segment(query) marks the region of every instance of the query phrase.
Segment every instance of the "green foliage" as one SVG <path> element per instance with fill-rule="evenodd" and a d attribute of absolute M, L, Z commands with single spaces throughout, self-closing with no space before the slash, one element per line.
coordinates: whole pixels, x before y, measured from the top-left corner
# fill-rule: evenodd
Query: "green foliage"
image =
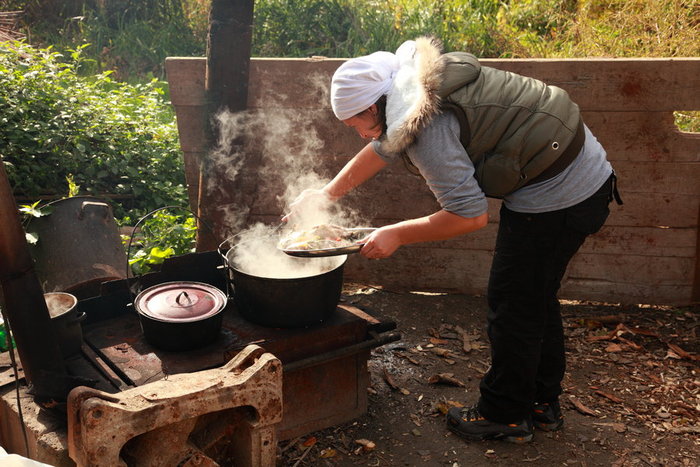
<path fill-rule="evenodd" d="M 496 56 L 506 53 L 498 28 L 496 15 L 501 4 L 499 0 L 431 0 L 427 1 L 407 0 L 260 0 L 255 3 L 253 37 L 253 55 L 260 56 L 299 57 L 318 55 L 333 57 L 344 57 L 362 55 L 378 50 L 393 50 L 404 41 L 422 35 L 432 35 L 442 40 L 446 50 L 469 50 L 481 56 Z"/>
<path fill-rule="evenodd" d="M 128 81 L 164 77 L 164 59 L 168 56 L 204 55 L 206 40 L 206 28 L 202 29 L 204 0 L 77 0 L 69 2 L 48 2 L 44 0 L 13 0 L 15 8 L 25 10 L 29 23 L 32 42 L 40 46 L 50 46 L 61 52 L 74 48 L 76 44 L 89 44 L 87 51 L 92 61 L 82 63 L 85 73 L 93 74 L 108 70 L 113 71 L 117 79 Z"/>
<path fill-rule="evenodd" d="M 695 0 L 664 0 L 651 2 L 647 0 L 582 0 L 575 2 L 564 0 L 525 0 L 517 2 L 510 2 L 509 39 L 525 47 L 524 56 L 537 57 L 666 57 L 700 56 L 700 42 L 697 37 L 700 30 L 700 4 Z M 549 25 L 543 29 L 539 27 L 532 27 L 519 21 L 524 6 L 541 4 L 543 20 L 549 15 L 551 19 Z"/>
<path fill-rule="evenodd" d="M 40 206 L 41 202 L 38 201 L 30 205 L 21 205 L 19 208 L 20 215 L 22 216 L 22 223 L 25 228 L 25 238 L 29 244 L 36 244 L 38 240 L 37 234 L 32 232 L 27 231 L 26 227 L 32 218 L 39 218 L 50 214 L 53 210 L 53 206 L 50 205 Z"/>
<path fill-rule="evenodd" d="M 53 44 L 53 48 L 37 49 L 22 43 L 0 43 L 0 152 L 17 195 L 28 200 L 47 194 L 112 194 L 116 218 L 136 217 L 164 205 L 186 205 L 184 176 L 173 112 L 167 102 L 167 84 L 152 77 L 162 77 L 165 56 L 204 56 L 210 0 L 76 0 L 69 2 L 38 0 L 5 0 L 6 9 L 25 9 L 28 27 L 23 31 L 35 44 Z M 395 50 L 403 41 L 427 34 L 440 38 L 446 51 L 467 50 L 480 57 L 667 57 L 700 56 L 700 5 L 695 0 L 425 0 L 255 0 L 253 56 L 300 57 L 313 56 L 350 57 L 382 50 Z M 700 132 L 700 112 L 676 112 L 676 122 L 681 130 Z M 153 250 L 153 262 L 163 253 Z"/>
<path fill-rule="evenodd" d="M 5 325 L 2 315 L 0 315 L 0 352 L 5 352 L 11 348 L 15 348 L 16 346 L 13 338 Z M 2 311 L 2 308 L 0 308 L 0 311 Z"/>
<path fill-rule="evenodd" d="M 255 25 L 253 29 L 254 55 L 263 56 L 302 56 L 327 54 L 331 50 L 342 49 L 347 42 L 353 24 L 352 12 L 346 3 L 338 0 L 266 0 L 255 4 Z"/>
<path fill-rule="evenodd" d="M 142 227 L 132 236 L 122 236 L 123 243 L 128 250 L 128 260 L 134 274 L 139 275 L 155 270 L 167 257 L 193 252 L 197 227 L 194 217 L 187 215 L 179 215 L 171 214 L 162 209 L 136 223 Z M 130 219 L 126 218 L 124 222 L 129 223 Z"/>
<path fill-rule="evenodd" d="M 700 111 L 685 111 L 681 112 L 674 112 L 675 122 L 678 127 L 681 131 L 687 132 L 700 133 Z"/>
<path fill-rule="evenodd" d="M 185 204 L 184 172 L 178 144 L 178 136 L 172 112 L 162 94 L 161 83 L 154 80 L 144 84 L 132 85 L 113 81 L 107 72 L 89 77 L 80 77 L 78 71 L 82 62 L 82 48 L 75 49 L 68 58 L 50 49 L 36 49 L 22 43 L 0 43 L 0 152 L 15 194 L 22 198 L 37 199 L 40 195 L 75 192 L 79 185 L 81 193 L 97 196 L 108 193 L 127 201 L 116 207 L 114 216 L 119 218 L 129 210 L 144 212 L 168 204 Z"/>

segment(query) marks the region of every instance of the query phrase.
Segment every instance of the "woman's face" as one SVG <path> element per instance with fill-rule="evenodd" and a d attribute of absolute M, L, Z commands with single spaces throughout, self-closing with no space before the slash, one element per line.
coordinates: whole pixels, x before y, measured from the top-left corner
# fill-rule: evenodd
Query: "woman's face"
<path fill-rule="evenodd" d="M 373 104 L 368 109 L 350 118 L 343 120 L 344 124 L 356 130 L 361 137 L 365 139 L 370 139 L 374 140 L 379 138 L 382 134 L 382 129 L 383 125 L 379 116 L 379 110 L 377 104 Z"/>

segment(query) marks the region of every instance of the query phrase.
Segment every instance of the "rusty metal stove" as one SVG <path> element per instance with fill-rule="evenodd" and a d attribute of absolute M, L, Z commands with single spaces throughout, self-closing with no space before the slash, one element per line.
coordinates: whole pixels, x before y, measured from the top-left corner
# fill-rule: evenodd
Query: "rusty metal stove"
<path fill-rule="evenodd" d="M 199 391 L 216 401 L 216 390 L 197 388 L 170 394 L 163 388 L 164 396 L 154 399 L 147 410 L 129 406 L 146 399 L 142 391 L 154 385 L 193 375 L 203 375 L 205 381 L 225 379 L 231 371 L 240 373 L 248 368 L 240 363 L 231 370 L 231 363 L 244 354 L 265 352 L 266 358 L 281 362 L 282 410 L 272 402 L 263 407 L 259 400 L 274 401 L 274 393 L 259 395 L 248 403 L 257 411 L 258 422 L 274 423 L 273 437 L 252 430 L 243 435 L 238 430 L 236 436 L 249 439 L 243 450 L 261 449 L 261 438 L 271 442 L 289 439 L 351 420 L 366 412 L 368 379 L 367 362 L 371 349 L 399 339 L 397 333 L 389 333 L 396 324 L 369 315 L 358 308 L 341 303 L 331 318 L 320 325 L 304 329 L 273 329 L 250 323 L 238 315 L 231 299 L 224 313 L 222 332 L 216 341 L 204 348 L 185 352 L 166 352 L 153 347 L 143 338 L 137 314 L 130 305 L 133 295 L 129 288 L 135 282 L 123 280 L 104 283 L 101 295 L 80 301 L 79 307 L 88 316 L 82 327 L 85 341 L 81 357 L 71 360 L 72 369 L 96 381 L 94 388 L 72 393 L 68 408 L 70 449 L 78 452 L 70 457 L 86 460 L 99 458 L 100 444 L 85 425 L 88 420 L 92 427 L 95 407 L 86 408 L 84 401 L 95 395 L 99 414 L 109 413 L 114 419 L 97 425 L 101 430 L 113 428 L 121 432 L 118 445 L 124 444 L 131 435 L 124 438 L 124 423 L 146 426 L 156 434 L 160 428 L 149 424 L 155 413 L 166 413 L 178 404 L 188 408 L 197 401 L 190 393 Z M 138 278 L 142 288 L 168 281 L 199 281 L 226 289 L 220 256 L 214 252 L 203 252 L 172 258 L 164 263 L 161 271 Z M 190 414 L 190 423 L 179 416 L 172 415 L 173 426 L 167 429 L 168 437 L 162 439 L 191 440 L 196 418 L 205 406 Z M 233 415 L 229 407 L 214 404 L 211 409 L 230 419 L 230 424 L 242 423 L 242 419 Z M 273 376 L 267 381 L 259 376 L 247 386 L 275 386 L 275 371 L 267 370 Z M 210 439 L 199 442 L 210 448 L 222 439 Z M 188 455 L 200 454 L 192 445 Z M 231 424 L 227 430 L 219 428 L 219 433 L 232 432 Z M 159 426 L 167 425 L 167 415 Z M 144 456 L 142 447 L 138 454 Z"/>

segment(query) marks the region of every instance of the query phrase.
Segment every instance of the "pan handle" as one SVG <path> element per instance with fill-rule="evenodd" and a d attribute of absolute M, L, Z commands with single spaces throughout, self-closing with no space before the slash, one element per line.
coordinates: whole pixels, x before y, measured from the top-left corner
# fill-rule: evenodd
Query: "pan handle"
<path fill-rule="evenodd" d="M 334 360 L 351 355 L 360 351 L 375 348 L 401 339 L 401 333 L 393 333 L 378 335 L 375 332 L 369 331 L 370 338 L 355 344 L 329 352 L 304 359 L 295 361 L 287 364 L 283 364 L 283 371 L 289 372 L 309 367 L 328 361 Z"/>
<path fill-rule="evenodd" d="M 129 278 L 130 266 L 129 262 L 130 258 L 130 251 L 134 236 L 139 226 L 146 220 L 158 212 L 168 209 L 177 209 L 189 212 L 200 224 L 205 226 L 214 237 L 215 233 L 211 226 L 209 225 L 195 213 L 191 209 L 180 206 L 172 205 L 168 206 L 165 206 L 152 210 L 139 219 L 132 229 L 126 249 L 126 277 Z M 137 290 L 140 288 L 139 276 L 137 277 L 135 286 Z M 135 296 L 134 292 L 130 286 L 128 288 L 133 300 Z"/>
<path fill-rule="evenodd" d="M 224 281 L 226 288 L 226 296 L 229 301 L 233 300 L 233 298 L 235 291 L 235 287 L 232 282 L 232 278 L 229 277 L 229 268 L 226 264 L 226 260 L 224 257 L 224 265 L 218 266 L 217 265 L 217 269 L 221 270 L 224 277 Z"/>

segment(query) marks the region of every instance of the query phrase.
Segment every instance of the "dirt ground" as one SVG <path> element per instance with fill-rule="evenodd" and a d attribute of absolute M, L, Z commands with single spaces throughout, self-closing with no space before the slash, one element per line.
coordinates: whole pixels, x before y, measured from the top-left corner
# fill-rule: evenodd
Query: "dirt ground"
<path fill-rule="evenodd" d="M 347 283 L 342 300 L 359 308 L 395 321 L 403 339 L 374 350 L 368 364 L 371 377 L 368 413 L 349 423 L 279 444 L 279 466 L 463 466 L 520 465 L 611 466 L 700 466 L 700 345 L 699 338 L 700 306 L 683 308 L 613 305 L 596 303 L 562 302 L 569 363 L 561 399 L 565 422 L 563 430 L 552 433 L 536 432 L 533 442 L 522 446 L 498 441 L 467 442 L 445 429 L 444 414 L 451 405 L 469 405 L 477 399 L 479 380 L 489 366 L 489 349 L 485 329 L 486 299 L 462 295 L 400 293 Z"/>

